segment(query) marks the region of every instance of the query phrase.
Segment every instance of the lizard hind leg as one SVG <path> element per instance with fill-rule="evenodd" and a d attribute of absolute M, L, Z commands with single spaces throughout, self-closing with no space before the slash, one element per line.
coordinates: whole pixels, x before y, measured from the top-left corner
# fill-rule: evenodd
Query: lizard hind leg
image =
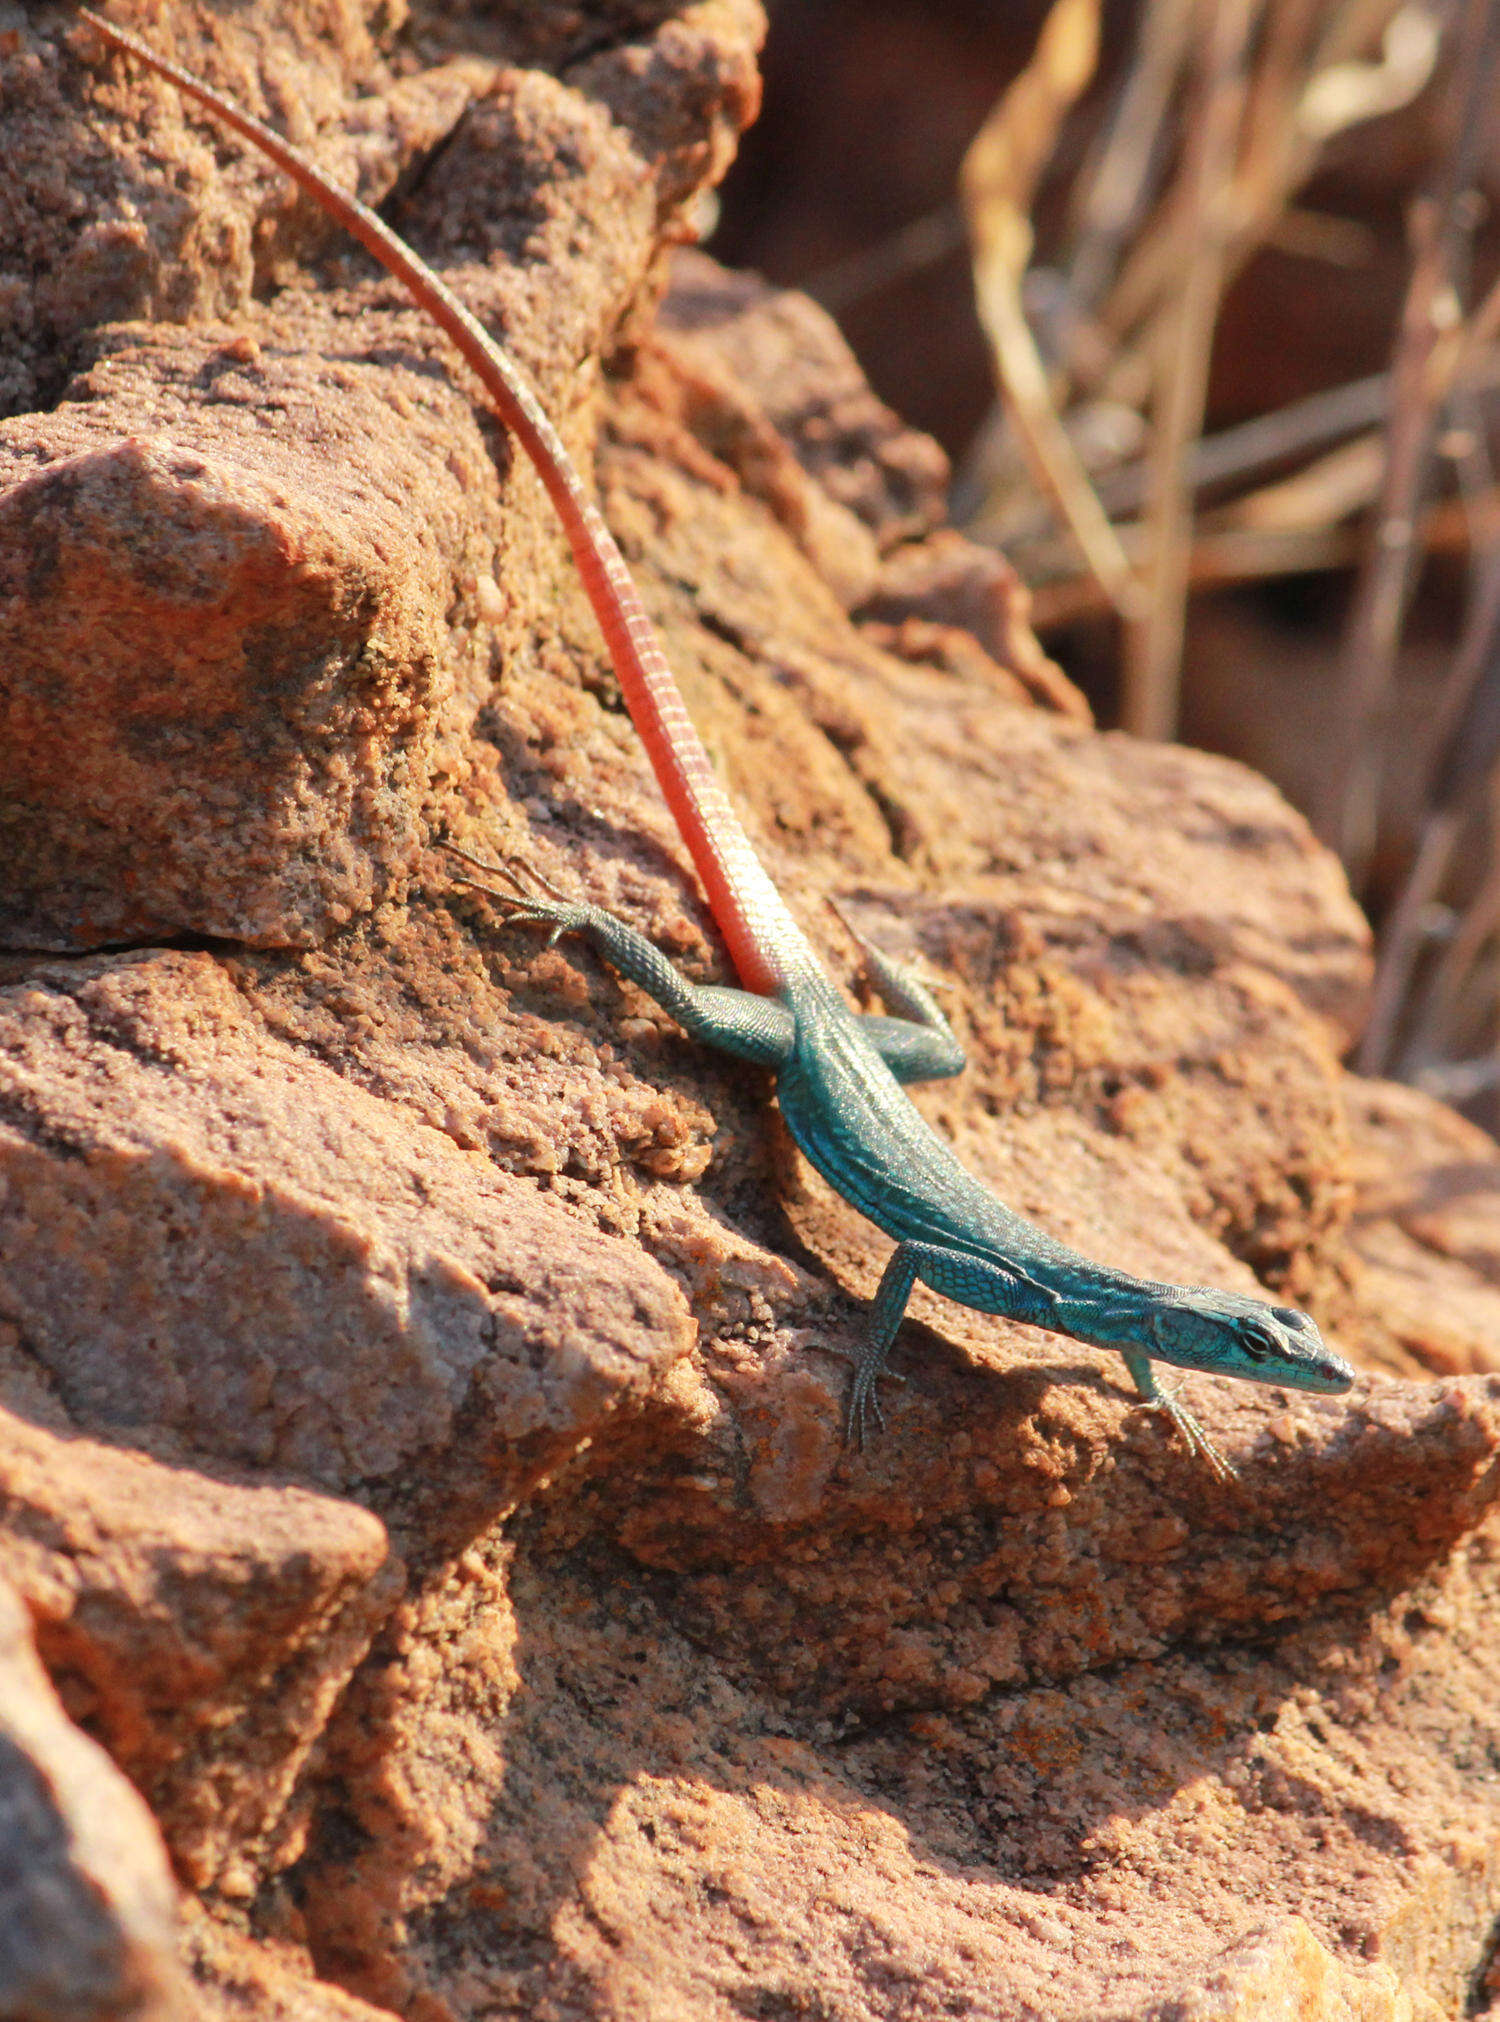
<path fill-rule="evenodd" d="M 861 1029 L 898 1080 L 905 1084 L 955 1076 L 966 1067 L 966 1053 L 931 991 L 952 986 L 945 980 L 928 986 L 911 966 L 899 963 L 871 942 L 849 918 L 838 901 L 829 894 L 826 903 L 860 949 L 865 980 L 895 1016 L 865 1015 L 860 1018 Z"/>
<path fill-rule="evenodd" d="M 534 866 L 522 859 L 503 858 L 493 864 L 474 856 L 445 838 L 438 844 L 444 851 L 485 874 L 485 879 L 501 879 L 509 889 L 501 889 L 492 883 L 458 872 L 457 881 L 476 889 L 506 909 L 506 916 L 512 923 L 545 925 L 550 929 L 547 946 L 553 946 L 565 932 L 586 932 L 593 908 L 569 899 Z"/>

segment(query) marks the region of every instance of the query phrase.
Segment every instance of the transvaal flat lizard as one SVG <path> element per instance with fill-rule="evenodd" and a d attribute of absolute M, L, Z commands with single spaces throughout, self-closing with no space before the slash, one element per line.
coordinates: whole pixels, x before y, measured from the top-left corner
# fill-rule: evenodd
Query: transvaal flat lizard
<path fill-rule="evenodd" d="M 129 34 L 84 8 L 79 12 L 106 40 L 152 67 L 264 151 L 396 276 L 452 340 L 535 465 L 565 529 L 627 702 L 744 988 L 692 984 L 641 933 L 603 909 L 528 886 L 494 893 L 514 919 L 581 936 L 662 1005 L 694 1039 L 774 1072 L 782 1115 L 797 1145 L 841 1195 L 896 1241 L 871 1308 L 868 1341 L 857 1358 L 846 1418 L 847 1438 L 862 1442 L 869 1414 L 881 1417 L 875 1389 L 917 1279 L 959 1303 L 1119 1351 L 1145 1405 L 1163 1413 L 1221 1479 L 1234 1472 L 1185 1405 L 1157 1385 L 1153 1362 L 1329 1394 L 1347 1390 L 1354 1374 L 1305 1313 L 1240 1294 L 1159 1283 L 1090 1260 L 1019 1218 L 970 1175 L 909 1100 L 904 1085 L 960 1072 L 965 1056 L 931 994 L 909 974 L 870 950 L 875 985 L 892 1016 L 859 1015 L 849 1007 L 759 861 L 698 737 L 621 555 L 523 372 L 427 265 L 367 207 L 340 189 L 272 130 Z"/>

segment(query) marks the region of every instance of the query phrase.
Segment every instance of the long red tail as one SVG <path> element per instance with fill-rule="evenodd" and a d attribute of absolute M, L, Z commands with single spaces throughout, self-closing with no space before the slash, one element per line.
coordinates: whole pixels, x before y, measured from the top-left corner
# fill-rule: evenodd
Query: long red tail
<path fill-rule="evenodd" d="M 632 716 L 676 823 L 687 844 L 742 982 L 751 990 L 773 995 L 781 983 L 820 965 L 762 865 L 713 771 L 626 565 L 525 374 L 435 273 L 369 207 L 339 188 L 273 130 L 137 39 L 84 7 L 79 15 L 112 45 L 140 59 L 261 149 L 396 277 L 449 337 L 481 381 L 503 422 L 521 442 L 558 512 Z"/>

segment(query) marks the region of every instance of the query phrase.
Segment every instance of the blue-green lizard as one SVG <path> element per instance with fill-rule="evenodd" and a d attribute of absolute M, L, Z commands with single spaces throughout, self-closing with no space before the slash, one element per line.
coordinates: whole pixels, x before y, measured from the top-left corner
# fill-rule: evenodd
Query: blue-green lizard
<path fill-rule="evenodd" d="M 1354 1376 L 1303 1312 L 1238 1294 L 1158 1283 L 1089 1260 L 1017 1217 L 966 1171 L 909 1100 L 903 1084 L 959 1073 L 964 1053 L 930 993 L 908 973 L 867 950 L 888 1016 L 859 1016 L 847 1005 L 765 871 L 714 774 L 621 556 L 524 374 L 440 280 L 382 221 L 264 125 L 130 35 L 85 9 L 79 11 L 107 40 L 149 64 L 262 148 L 394 273 L 450 336 L 533 461 L 563 522 L 630 710 L 700 875 L 744 988 L 692 984 L 638 931 L 602 909 L 525 886 L 496 894 L 514 919 L 585 938 L 669 1012 L 694 1039 L 773 1071 L 783 1118 L 806 1157 L 849 1202 L 896 1241 L 871 1308 L 869 1336 L 856 1364 L 846 1419 L 847 1438 L 860 1444 L 870 1415 L 881 1418 L 875 1390 L 916 1280 L 965 1305 L 1119 1351 L 1145 1405 L 1164 1414 L 1220 1478 L 1234 1472 L 1183 1403 L 1157 1385 L 1153 1363 L 1331 1394 L 1347 1390 Z"/>

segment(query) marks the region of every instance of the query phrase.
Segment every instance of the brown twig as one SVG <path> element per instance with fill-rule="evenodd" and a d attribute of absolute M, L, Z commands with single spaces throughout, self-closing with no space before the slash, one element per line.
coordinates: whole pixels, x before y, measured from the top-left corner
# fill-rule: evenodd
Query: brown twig
<path fill-rule="evenodd" d="M 1081 362 L 1075 355 L 1077 333 L 1094 311 L 1115 277 L 1123 249 L 1140 219 L 1164 153 L 1169 109 L 1191 47 L 1195 0 L 1158 0 L 1142 9 L 1137 53 L 1125 79 L 1101 146 L 1081 174 L 1070 210 L 1070 234 L 1076 247 L 1067 275 L 1058 326 L 1063 359 L 1076 374 Z"/>
<path fill-rule="evenodd" d="M 1487 0 L 1468 0 L 1453 51 L 1452 84 L 1456 132 L 1438 188 L 1414 206 L 1415 256 L 1393 362 L 1384 483 L 1346 633 L 1340 681 L 1346 761 L 1333 767 L 1324 821 L 1357 890 L 1362 886 L 1374 844 L 1380 770 L 1379 739 L 1394 680 L 1395 658 L 1412 575 L 1416 518 L 1430 460 L 1433 421 L 1441 393 L 1431 369 L 1438 342 L 1456 319 L 1455 287 L 1461 255 L 1474 222 L 1474 206 L 1460 201 L 1473 180 L 1500 37 L 1500 11 Z"/>
<path fill-rule="evenodd" d="M 1188 584 L 1192 591 L 1291 575 L 1320 573 L 1350 566 L 1358 555 L 1358 533 L 1353 527 L 1332 527 L 1319 530 L 1231 530 L 1202 533 L 1194 537 L 1189 553 Z M 1109 610 L 1091 577 L 1075 574 L 1037 583 L 1031 589 L 1030 621 L 1042 634 L 1064 626 L 1107 616 Z M 1137 529 L 1125 528 L 1121 536 L 1127 552 L 1145 545 Z"/>
<path fill-rule="evenodd" d="M 1268 93 L 1263 99 L 1257 145 L 1238 165 L 1228 206 L 1235 224 L 1224 254 L 1226 282 L 1238 273 L 1266 238 L 1339 126 L 1328 113 L 1315 123 L 1302 118 L 1302 103 L 1330 75 L 1350 67 L 1388 27 L 1404 0 L 1349 0 L 1329 11 L 1314 51 L 1301 75 L 1282 74 L 1285 93 L 1279 118 L 1273 115 Z M 1114 336 L 1113 362 L 1101 389 L 1111 397 L 1131 402 L 1145 398 L 1159 336 L 1158 325 L 1170 309 L 1180 251 L 1178 208 L 1183 200 L 1180 191 L 1168 199 L 1132 249 L 1099 319 Z M 1374 94 L 1345 92 L 1346 125 L 1370 115 Z M 1358 69 L 1380 71 L 1383 63 L 1357 65 Z M 1420 83 L 1414 74 L 1406 79 L 1413 94 Z M 1280 0 L 1284 9 L 1295 0 Z"/>
<path fill-rule="evenodd" d="M 1197 590 L 1274 577 L 1348 569 L 1357 563 L 1365 542 L 1357 525 L 1266 525 L 1218 523 L 1196 531 L 1189 556 L 1189 587 Z M 1091 577 L 1056 569 L 1049 574 L 1044 558 L 1028 566 L 1031 621 L 1039 631 L 1108 615 L 1109 608 Z M 1472 517 L 1462 501 L 1448 499 L 1425 510 L 1419 522 L 1419 545 L 1424 553 L 1467 554 Z M 1128 558 L 1144 552 L 1144 534 L 1137 523 L 1118 530 Z M 1488 509 L 1500 514 L 1499 488 L 1489 496 Z"/>
<path fill-rule="evenodd" d="M 1312 60 L 1312 40 L 1325 0 L 1274 0 L 1267 6 L 1263 35 L 1247 93 L 1241 154 L 1236 176 L 1243 193 L 1269 189 L 1277 179 L 1268 166 L 1279 158 L 1291 120 L 1290 113 L 1304 86 Z"/>
<path fill-rule="evenodd" d="M 1408 1009 L 1413 975 L 1427 938 L 1426 921 L 1446 879 L 1463 820 L 1455 810 L 1429 812 L 1422 824 L 1416 855 L 1386 928 L 1367 1023 L 1355 1058 L 1358 1073 L 1377 1076 L 1389 1071 L 1400 1024 Z"/>
<path fill-rule="evenodd" d="M 1402 1021 L 1414 1023 L 1409 1047 L 1416 1050 L 1441 1023 L 1472 951 L 1469 946 L 1477 914 L 1441 958 L 1413 1021 L 1411 1013 L 1412 986 L 1424 939 L 1424 922 L 1450 874 L 1459 839 L 1472 818 L 1474 807 L 1500 759 L 1500 547 L 1491 546 L 1473 594 L 1469 616 L 1443 706 L 1447 727 L 1440 737 L 1415 857 L 1384 930 L 1370 1015 L 1357 1057 L 1361 1073 L 1387 1072 L 1392 1062 Z M 1496 875 L 1491 863 L 1486 881 Z"/>
<path fill-rule="evenodd" d="M 1480 976 L 1487 947 L 1491 949 L 1500 926 L 1500 856 L 1494 847 L 1500 796 L 1493 778 L 1489 782 L 1488 822 L 1489 840 L 1478 885 L 1464 904 L 1454 929 L 1440 955 L 1409 1024 L 1409 1034 L 1394 1064 L 1403 1077 L 1428 1085 L 1433 1064 L 1453 1050 L 1453 1040 L 1463 1022 L 1463 1000 L 1474 995 L 1475 980 Z M 1493 980 L 1488 978 L 1479 988 L 1483 999 L 1480 1022 L 1493 1030 L 1495 1011 Z"/>
<path fill-rule="evenodd" d="M 1377 425 L 1388 411 L 1392 376 L 1384 371 L 1302 399 L 1197 441 L 1191 454 L 1189 480 L 1195 493 L 1230 485 L 1276 465 L 1289 463 Z M 1114 516 L 1134 510 L 1145 495 L 1145 466 L 1132 465 L 1112 474 L 1098 485 L 1101 501 Z M 1477 394 L 1500 389 L 1500 358 L 1481 356 L 1470 361 L 1463 385 Z"/>
<path fill-rule="evenodd" d="M 874 242 L 805 276 L 797 285 L 834 315 L 962 250 L 967 240 L 962 210 L 956 201 L 951 201 L 912 220 Z"/>
<path fill-rule="evenodd" d="M 1265 470 L 1320 452 L 1344 438 L 1375 429 L 1389 410 L 1390 376 L 1383 371 L 1301 399 L 1195 441 L 1189 457 L 1188 482 L 1196 499 L 1206 491 L 1226 489 Z M 1056 525 L 1044 501 L 1035 501 L 1024 517 L 1013 513 L 1002 520 L 982 514 L 966 524 L 971 537 L 1002 544 L 1022 571 L 1025 545 L 1045 539 Z M 1138 513 L 1144 501 L 1148 474 L 1145 463 L 1137 459 L 1096 476 L 1094 491 L 1114 523 Z M 1476 349 L 1465 337 L 1457 368 L 1463 375 L 1455 384 L 1476 395 L 1500 390 L 1500 357 Z"/>
<path fill-rule="evenodd" d="M 1093 146 L 1074 184 L 1069 205 L 1069 237 L 1075 250 L 1049 321 L 1051 360 L 1048 385 L 1055 405 L 1066 398 L 1069 386 L 1087 386 L 1103 375 L 1111 349 L 1090 321 L 1097 302 L 1112 282 L 1122 252 L 1147 202 L 1170 139 L 1169 108 L 1188 45 L 1195 0 L 1155 0 L 1142 9 L 1136 58 L 1128 68 L 1102 138 Z M 955 490 L 956 510 L 965 522 L 980 524 L 1005 518 L 1004 488 L 1013 471 L 1001 400 L 981 424 L 961 464 Z"/>
<path fill-rule="evenodd" d="M 1175 733 L 1191 541 L 1191 513 L 1186 475 L 1190 445 L 1201 431 L 1212 339 L 1221 294 L 1224 249 L 1231 225 L 1226 209 L 1235 141 L 1243 106 L 1245 55 L 1260 0 L 1215 0 L 1203 20 L 1200 81 L 1187 135 L 1184 170 L 1185 201 L 1179 219 L 1184 276 L 1169 337 L 1165 332 L 1158 350 L 1147 515 L 1150 538 L 1148 609 L 1142 622 L 1127 626 L 1122 683 L 1121 719 L 1125 728 L 1143 737 L 1169 738 Z"/>
<path fill-rule="evenodd" d="M 971 242 L 977 312 L 991 347 L 998 382 L 1035 475 L 1053 497 L 1107 599 L 1125 615 L 1137 609 L 1134 575 L 1054 408 L 1045 370 L 1025 318 L 1019 291 L 1033 241 L 1027 211 L 1062 116 L 1092 75 L 1097 54 L 1098 0 L 1054 0 L 1031 62 L 1000 99 L 966 154 L 959 183 Z"/>

